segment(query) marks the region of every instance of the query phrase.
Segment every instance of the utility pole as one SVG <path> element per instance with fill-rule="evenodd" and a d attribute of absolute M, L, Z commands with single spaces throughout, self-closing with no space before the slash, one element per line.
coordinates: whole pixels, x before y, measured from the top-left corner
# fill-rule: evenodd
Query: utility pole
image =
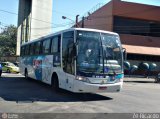
<path fill-rule="evenodd" d="M 84 28 L 85 20 L 88 20 L 86 21 L 90 20 L 92 20 L 87 17 L 84 17 L 83 15 L 82 19 L 82 23 L 81 27 Z"/>
<path fill-rule="evenodd" d="M 76 28 L 79 27 L 78 23 L 78 19 L 79 15 L 76 15 L 76 26 L 75 24 Z"/>
<path fill-rule="evenodd" d="M 82 20 L 82 26 L 80 27 L 84 28 L 84 23 L 85 17 L 83 15 Z"/>

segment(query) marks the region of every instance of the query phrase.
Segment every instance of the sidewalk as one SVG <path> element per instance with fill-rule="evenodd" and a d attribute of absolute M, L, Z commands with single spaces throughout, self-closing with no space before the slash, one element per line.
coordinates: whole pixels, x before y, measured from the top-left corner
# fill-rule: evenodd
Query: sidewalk
<path fill-rule="evenodd" d="M 141 76 L 130 76 L 132 77 L 125 76 L 124 78 L 124 82 L 145 82 L 148 83 L 146 82 L 151 83 L 155 82 L 155 79 L 153 77 L 145 78 Z"/>

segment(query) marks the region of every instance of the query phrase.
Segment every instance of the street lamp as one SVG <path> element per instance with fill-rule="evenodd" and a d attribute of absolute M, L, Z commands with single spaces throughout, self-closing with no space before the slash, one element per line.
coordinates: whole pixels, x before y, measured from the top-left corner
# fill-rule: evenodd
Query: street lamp
<path fill-rule="evenodd" d="M 76 28 L 79 27 L 78 23 L 78 19 L 79 15 L 76 15 L 76 22 L 73 20 L 65 16 L 62 16 L 62 19 L 67 19 L 73 22 L 75 22 L 75 26 Z"/>
<path fill-rule="evenodd" d="M 75 22 L 75 21 L 65 16 L 62 16 L 62 19 L 67 19 L 73 22 Z"/>

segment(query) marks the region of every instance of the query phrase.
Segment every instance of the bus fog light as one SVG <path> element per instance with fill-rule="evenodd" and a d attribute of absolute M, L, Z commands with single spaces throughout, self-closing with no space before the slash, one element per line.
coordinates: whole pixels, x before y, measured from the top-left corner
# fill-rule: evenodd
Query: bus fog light
<path fill-rule="evenodd" d="M 123 82 L 123 79 L 121 77 L 120 82 Z"/>
<path fill-rule="evenodd" d="M 85 77 L 80 76 L 76 76 L 76 80 L 82 81 L 85 82 L 90 83 L 89 79 Z"/>
<path fill-rule="evenodd" d="M 123 81 L 122 77 L 121 79 L 116 79 L 115 83 L 123 82 Z"/>

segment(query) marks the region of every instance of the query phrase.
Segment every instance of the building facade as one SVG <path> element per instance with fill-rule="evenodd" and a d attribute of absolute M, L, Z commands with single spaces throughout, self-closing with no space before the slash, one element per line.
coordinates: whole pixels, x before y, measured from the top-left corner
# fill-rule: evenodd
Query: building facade
<path fill-rule="evenodd" d="M 139 65 L 139 63 L 144 62 L 151 63 L 155 62 L 158 66 L 155 70 L 160 72 L 160 13 L 160 7 L 156 6 L 141 4 L 136 3 L 126 2 L 119 0 L 113 0 L 108 3 L 94 12 L 89 14 L 85 20 L 84 21 L 84 27 L 87 28 L 92 28 L 111 31 L 119 33 L 123 47 L 126 48 L 127 54 L 127 58 L 131 63 L 133 65 Z M 82 21 L 80 21 L 80 26 L 82 23 Z"/>
<path fill-rule="evenodd" d="M 48 34 L 51 32 L 52 22 L 52 0 L 47 0 L 47 3 L 46 0 L 19 0 L 19 6 L 18 21 L 18 25 L 17 42 L 17 53 L 16 53 L 19 57 L 20 53 L 20 45 L 24 43 L 38 38 Z"/>

